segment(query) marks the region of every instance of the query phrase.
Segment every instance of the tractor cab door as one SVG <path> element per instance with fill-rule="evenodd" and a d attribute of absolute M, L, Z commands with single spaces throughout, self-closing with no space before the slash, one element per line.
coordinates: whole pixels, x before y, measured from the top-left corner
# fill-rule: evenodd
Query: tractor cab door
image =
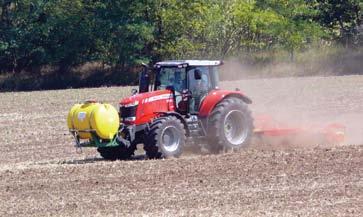
<path fill-rule="evenodd" d="M 189 112 L 192 114 L 197 114 L 199 111 L 200 104 L 207 95 L 212 88 L 211 80 L 209 72 L 211 68 L 206 66 L 199 66 L 195 67 L 189 67 L 188 70 L 188 87 L 191 94 L 191 97 L 189 101 Z"/>

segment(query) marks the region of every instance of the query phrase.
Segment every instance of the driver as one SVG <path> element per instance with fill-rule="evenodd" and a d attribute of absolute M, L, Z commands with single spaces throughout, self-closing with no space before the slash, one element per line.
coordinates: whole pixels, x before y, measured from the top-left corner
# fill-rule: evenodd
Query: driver
<path fill-rule="evenodd" d="M 182 92 L 183 89 L 185 89 L 185 79 L 182 75 L 182 72 L 180 71 L 176 71 L 175 74 L 173 82 L 173 86 L 175 90 L 175 91 Z"/>
<path fill-rule="evenodd" d="M 181 92 L 186 88 L 186 78 L 185 73 L 183 77 L 183 73 L 180 71 L 175 71 L 172 83 L 171 85 L 173 86 L 175 94 L 175 98 L 176 104 L 178 108 L 179 109 L 183 110 L 182 105 L 180 105 L 183 99 Z"/>

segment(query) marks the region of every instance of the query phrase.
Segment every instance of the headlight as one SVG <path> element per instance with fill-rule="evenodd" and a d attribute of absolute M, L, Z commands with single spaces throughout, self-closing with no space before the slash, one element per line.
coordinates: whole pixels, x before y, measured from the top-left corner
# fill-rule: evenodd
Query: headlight
<path fill-rule="evenodd" d="M 137 106 L 139 103 L 139 101 L 136 101 L 125 105 L 121 105 L 124 107 L 128 107 Z"/>

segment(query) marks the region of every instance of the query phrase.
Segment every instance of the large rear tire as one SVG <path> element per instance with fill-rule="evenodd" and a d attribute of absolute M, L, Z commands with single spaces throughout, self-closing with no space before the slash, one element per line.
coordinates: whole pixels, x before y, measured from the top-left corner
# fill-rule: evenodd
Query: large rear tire
<path fill-rule="evenodd" d="M 235 98 L 227 98 L 220 102 L 213 110 L 209 118 L 208 123 L 208 148 L 210 153 L 217 154 L 225 150 L 234 150 L 243 148 L 249 146 L 253 131 L 253 119 L 250 111 L 247 105 L 241 99 Z"/>
<path fill-rule="evenodd" d="M 177 118 L 173 116 L 168 116 L 164 117 L 161 117 L 153 121 L 150 125 L 149 129 L 146 133 L 146 138 L 144 144 L 144 149 L 148 158 L 153 159 L 158 158 L 162 158 L 179 157 L 182 153 L 185 145 L 186 137 L 186 132 L 184 126 L 181 121 Z"/>

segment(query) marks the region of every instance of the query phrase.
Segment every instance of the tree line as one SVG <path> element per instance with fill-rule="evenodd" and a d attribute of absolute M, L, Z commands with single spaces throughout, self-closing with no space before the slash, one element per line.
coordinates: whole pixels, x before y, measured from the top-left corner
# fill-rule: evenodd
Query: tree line
<path fill-rule="evenodd" d="M 106 69 L 129 73 L 141 62 L 153 62 L 165 59 L 197 58 L 201 59 L 212 58 L 222 59 L 244 53 L 252 54 L 265 51 L 283 50 L 288 52 L 293 60 L 295 52 L 307 49 L 312 46 L 328 46 L 334 43 L 355 47 L 361 43 L 359 30 L 362 16 L 362 0 L 182 0 L 48 0 L 0 0 L 0 73 L 18 73 L 24 71 L 38 74 L 45 67 L 50 67 L 58 73 L 67 73 L 74 67 L 90 62 L 98 62 Z"/>

